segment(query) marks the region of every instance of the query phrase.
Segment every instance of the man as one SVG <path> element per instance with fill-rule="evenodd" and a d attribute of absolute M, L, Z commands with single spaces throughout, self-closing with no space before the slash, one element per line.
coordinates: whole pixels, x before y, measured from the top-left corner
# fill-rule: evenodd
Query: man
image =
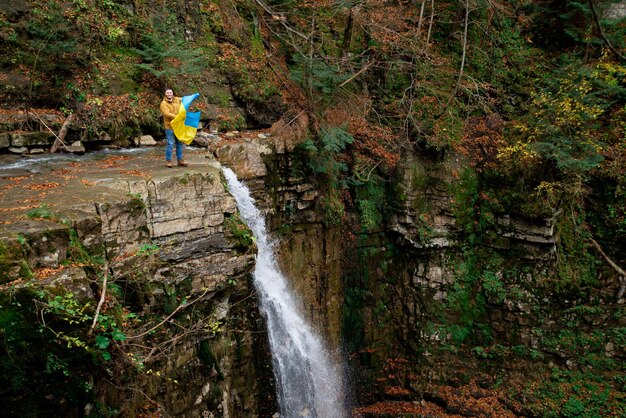
<path fill-rule="evenodd" d="M 175 97 L 173 92 L 170 88 L 165 91 L 165 96 L 160 105 L 160 109 L 163 115 L 167 143 L 166 148 L 166 167 L 171 168 L 173 165 L 171 160 L 174 144 L 176 144 L 176 155 L 178 162 L 178 166 L 188 166 L 189 164 L 183 160 L 183 143 L 176 139 L 170 122 L 175 118 L 178 113 L 181 102 L 181 98 Z"/>

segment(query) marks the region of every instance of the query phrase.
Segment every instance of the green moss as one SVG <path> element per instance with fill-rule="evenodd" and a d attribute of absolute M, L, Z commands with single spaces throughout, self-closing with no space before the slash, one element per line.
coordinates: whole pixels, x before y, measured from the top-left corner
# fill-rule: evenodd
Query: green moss
<path fill-rule="evenodd" d="M 50 220 L 58 219 L 58 216 L 53 213 L 50 209 L 48 205 L 44 204 L 32 209 L 26 212 L 26 216 L 30 219 L 52 219 Z"/>
<path fill-rule="evenodd" d="M 25 257 L 29 250 L 28 244 L 25 237 L 22 236 L 11 242 L 0 241 L 0 284 L 2 284 L 17 279 L 18 277 L 25 278 L 33 278 L 32 271 Z"/>
<path fill-rule="evenodd" d="M 190 181 L 190 177 L 189 173 L 185 173 L 183 176 L 179 177 L 178 178 L 178 182 L 182 185 L 186 186 L 188 185 Z"/>
<path fill-rule="evenodd" d="M 238 215 L 232 215 L 224 220 L 224 225 L 228 230 L 235 241 L 235 248 L 245 251 L 249 250 L 254 244 L 254 237 L 251 230 L 247 226 L 241 219 Z"/>

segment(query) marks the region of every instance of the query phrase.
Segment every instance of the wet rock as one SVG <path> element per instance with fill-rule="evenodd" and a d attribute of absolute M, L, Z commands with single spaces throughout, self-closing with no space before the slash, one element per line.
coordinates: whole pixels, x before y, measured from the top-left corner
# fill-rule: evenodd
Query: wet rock
<path fill-rule="evenodd" d="M 32 148 L 29 153 L 32 154 L 40 154 L 45 153 L 45 150 L 42 148 Z"/>
<path fill-rule="evenodd" d="M 75 142 L 68 146 L 62 147 L 62 150 L 68 153 L 71 153 L 79 155 L 83 155 L 86 151 L 85 147 L 84 146 L 81 141 L 75 141 Z"/>
<path fill-rule="evenodd" d="M 136 146 L 155 146 L 157 143 L 151 135 L 142 135 L 133 139 Z"/>
<path fill-rule="evenodd" d="M 16 147 L 50 145 L 54 142 L 55 137 L 51 133 L 45 132 L 23 132 L 19 133 L 13 133 L 11 136 L 11 146 Z"/>
<path fill-rule="evenodd" d="M 18 154 L 24 154 L 28 152 L 28 148 L 24 147 L 10 147 L 9 150 L 11 153 Z"/>

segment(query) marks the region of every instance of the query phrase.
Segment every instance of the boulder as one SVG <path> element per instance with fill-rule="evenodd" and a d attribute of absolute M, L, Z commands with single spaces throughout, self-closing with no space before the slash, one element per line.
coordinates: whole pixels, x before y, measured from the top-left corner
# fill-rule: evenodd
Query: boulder
<path fill-rule="evenodd" d="M 194 142 L 199 146 L 211 149 L 215 149 L 220 140 L 219 136 L 215 134 L 211 133 L 202 132 L 198 132 L 195 138 L 194 137 Z"/>
<path fill-rule="evenodd" d="M 216 151 L 216 156 L 221 163 L 232 168 L 240 179 L 246 179 L 267 176 L 267 168 L 264 163 L 261 156 L 264 150 L 261 145 L 249 142 L 226 142 L 219 145 Z"/>
<path fill-rule="evenodd" d="M 28 148 L 24 147 L 10 147 L 9 150 L 11 153 L 18 154 L 24 154 L 28 152 Z"/>
<path fill-rule="evenodd" d="M 75 141 L 75 142 L 70 145 L 71 146 L 66 146 L 62 148 L 64 152 L 80 155 L 82 155 L 87 151 L 81 141 Z"/>
<path fill-rule="evenodd" d="M 135 145 L 140 146 L 155 146 L 157 143 L 154 138 L 150 135 L 142 135 L 140 136 L 135 138 L 134 141 Z"/>

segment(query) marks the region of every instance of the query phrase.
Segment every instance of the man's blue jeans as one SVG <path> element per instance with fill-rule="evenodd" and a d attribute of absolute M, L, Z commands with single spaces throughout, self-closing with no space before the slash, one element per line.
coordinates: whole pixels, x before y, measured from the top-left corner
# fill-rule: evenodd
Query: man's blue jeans
<path fill-rule="evenodd" d="M 166 149 L 166 160 L 171 161 L 172 157 L 172 153 L 175 143 L 176 145 L 176 155 L 178 160 L 183 160 L 183 143 L 179 141 L 175 138 L 174 133 L 172 129 L 167 129 L 165 130 L 167 142 Z"/>

